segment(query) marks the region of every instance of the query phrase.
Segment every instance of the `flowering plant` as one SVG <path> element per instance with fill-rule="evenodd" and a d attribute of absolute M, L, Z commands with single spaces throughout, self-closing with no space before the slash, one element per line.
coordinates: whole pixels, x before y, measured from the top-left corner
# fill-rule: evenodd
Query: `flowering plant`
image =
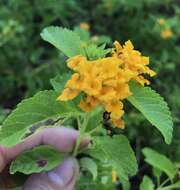
<path fill-rule="evenodd" d="M 58 27 L 49 27 L 44 29 L 41 35 L 44 40 L 47 41 L 63 52 L 69 58 L 66 62 L 70 71 L 59 75 L 51 80 L 54 90 L 41 91 L 31 98 L 22 101 L 12 113 L 6 118 L 0 131 L 0 144 L 9 147 L 15 145 L 31 135 L 38 132 L 46 127 L 58 127 L 63 124 L 66 127 L 77 128 L 80 134 L 72 155 L 78 157 L 81 167 L 81 172 L 88 171 L 92 174 L 94 180 L 101 178 L 103 187 L 109 179 L 112 171 L 112 181 L 111 185 L 119 179 L 125 189 L 128 184 L 128 177 L 136 174 L 137 170 L 137 163 L 132 149 L 123 131 L 125 124 L 123 120 L 124 110 L 124 102 L 128 101 L 144 115 L 150 123 L 158 129 L 162 134 L 167 144 L 171 143 L 173 126 L 171 116 L 168 106 L 162 97 L 149 87 L 144 86 L 150 84 L 147 75 L 153 77 L 156 73 L 148 67 L 149 63 L 149 58 L 142 55 L 139 51 L 135 50 L 131 41 L 127 41 L 123 46 L 116 40 L 113 48 L 106 48 L 106 44 L 97 45 L 94 41 L 83 41 L 81 36 L 83 29 L 77 29 L 74 31 Z M 64 155 L 58 153 L 50 147 L 45 146 L 41 146 L 20 155 L 11 165 L 10 170 L 11 174 L 18 172 L 27 174 L 45 171 L 52 169 L 57 166 L 62 159 Z M 92 142 L 89 147 L 83 150 L 79 150 L 80 140 L 88 135 Z M 42 157 L 41 152 L 47 152 L 43 157 L 47 164 L 40 168 L 37 164 L 37 160 Z M 85 182 L 89 177 L 89 173 L 84 173 L 87 175 L 82 175 L 78 184 L 79 189 L 84 188 L 85 184 L 81 183 L 81 178 Z M 29 155 L 33 155 L 30 163 L 23 162 L 23 159 Z M 30 166 L 26 168 L 26 164 L 30 164 Z M 27 168 L 31 167 L 30 172 Z"/>

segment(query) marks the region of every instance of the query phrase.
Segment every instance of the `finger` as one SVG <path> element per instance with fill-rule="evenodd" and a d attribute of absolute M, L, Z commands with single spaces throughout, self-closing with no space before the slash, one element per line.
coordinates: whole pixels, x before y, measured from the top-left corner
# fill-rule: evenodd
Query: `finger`
<path fill-rule="evenodd" d="M 32 190 L 36 189 L 51 190 L 73 190 L 75 185 L 75 182 L 79 172 L 79 167 L 76 159 L 74 158 L 67 158 L 60 166 L 53 170 L 47 173 L 39 174 L 35 174 L 30 177 L 25 184 L 23 190 Z"/>
<path fill-rule="evenodd" d="M 73 149 L 75 145 L 75 143 L 79 135 L 79 132 L 76 130 L 63 127 L 58 127 L 60 128 L 48 128 L 34 135 L 33 135 L 26 139 L 21 143 L 11 148 L 4 148 L 3 151 L 3 162 L 6 164 L 15 158 L 18 155 L 22 152 L 24 151 L 32 148 L 39 145 L 50 145 L 61 152 L 71 152 Z M 87 145 L 89 142 L 89 140 L 87 139 L 83 139 L 81 143 L 81 145 L 82 147 Z"/>

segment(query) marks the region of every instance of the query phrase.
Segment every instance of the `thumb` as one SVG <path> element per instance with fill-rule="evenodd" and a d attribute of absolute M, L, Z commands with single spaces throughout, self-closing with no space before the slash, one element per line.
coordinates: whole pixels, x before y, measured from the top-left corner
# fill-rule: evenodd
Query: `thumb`
<path fill-rule="evenodd" d="M 75 185 L 76 179 L 79 173 L 79 168 L 77 160 L 75 158 L 69 157 L 58 167 L 55 169 L 51 171 L 46 173 L 34 174 L 31 176 L 29 178 L 25 184 L 23 190 L 34 190 L 38 189 L 47 190 L 73 190 Z"/>

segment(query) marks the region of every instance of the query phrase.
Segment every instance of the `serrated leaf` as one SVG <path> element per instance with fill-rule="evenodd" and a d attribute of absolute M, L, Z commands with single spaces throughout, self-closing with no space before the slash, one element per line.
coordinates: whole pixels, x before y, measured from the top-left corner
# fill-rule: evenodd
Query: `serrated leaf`
<path fill-rule="evenodd" d="M 51 26 L 46 28 L 42 31 L 41 36 L 44 40 L 50 43 L 56 47 L 58 49 L 63 52 L 66 56 L 71 57 L 75 56 L 76 55 L 84 55 L 84 52 L 81 46 L 81 42 L 82 43 L 79 36 L 74 32 L 68 29 L 60 27 Z"/>
<path fill-rule="evenodd" d="M 143 179 L 142 183 L 140 185 L 140 190 L 154 190 L 154 185 L 152 181 L 148 176 L 144 176 Z"/>
<path fill-rule="evenodd" d="M 84 170 L 89 171 L 92 175 L 93 176 L 93 180 L 96 180 L 98 174 L 97 171 L 97 166 L 96 162 L 92 159 L 87 157 L 83 158 L 80 160 L 80 165 L 83 171 Z"/>
<path fill-rule="evenodd" d="M 167 104 L 161 96 L 149 87 L 143 87 L 137 84 L 133 83 L 132 83 L 130 87 L 131 91 L 134 94 L 128 98 L 131 104 L 135 106 L 151 123 L 153 125 L 161 132 L 164 137 L 166 144 L 170 144 L 172 139 L 173 125 L 172 118 L 168 107 Z"/>
<path fill-rule="evenodd" d="M 115 135 L 112 137 L 106 136 L 98 137 L 94 137 L 93 140 L 93 147 L 86 152 L 86 153 L 95 158 L 101 161 L 101 162 L 109 164 L 113 169 L 118 171 L 118 173 L 121 172 L 121 177 L 122 175 L 124 179 L 128 180 L 128 176 L 132 176 L 136 174 L 137 170 L 137 164 L 135 156 L 133 151 L 126 137 L 122 135 Z"/>
<path fill-rule="evenodd" d="M 33 126 L 39 124 L 37 123 L 43 122 L 49 119 L 54 119 L 60 116 L 66 116 L 70 114 L 76 114 L 78 111 L 77 107 L 72 103 L 74 102 L 60 102 L 56 100 L 58 95 L 56 92 L 49 90 L 51 91 L 41 91 L 31 98 L 23 100 L 12 113 L 8 116 L 6 120 L 4 121 L 3 126 L 0 131 L 0 145 L 3 145 L 9 147 L 21 142 L 25 135 L 29 133 L 30 131 L 29 129 Z"/>
<path fill-rule="evenodd" d="M 67 80 L 69 80 L 71 76 L 71 73 L 62 73 L 64 74 L 60 74 L 50 80 L 51 83 L 53 87 L 56 92 L 60 92 L 64 89 L 65 83 L 66 85 Z"/>
<path fill-rule="evenodd" d="M 143 153 L 145 157 L 145 161 L 154 167 L 164 172 L 172 179 L 176 174 L 176 168 L 175 166 L 166 156 L 159 153 L 154 150 L 153 150 L 149 148 L 144 148 L 143 151 Z"/>
<path fill-rule="evenodd" d="M 59 165 L 64 159 L 64 155 L 61 153 L 60 153 L 50 146 L 42 145 L 43 146 L 36 147 L 33 149 L 25 152 L 18 156 L 15 161 L 13 161 L 10 167 L 10 172 L 11 174 L 15 174 L 16 172 L 20 172 L 26 174 L 38 173 L 43 172 L 49 171 L 53 169 Z"/>

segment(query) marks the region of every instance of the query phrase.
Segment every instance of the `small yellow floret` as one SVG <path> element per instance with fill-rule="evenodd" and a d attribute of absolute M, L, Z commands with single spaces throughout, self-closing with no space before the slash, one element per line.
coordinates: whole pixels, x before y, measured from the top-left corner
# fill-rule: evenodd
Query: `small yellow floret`
<path fill-rule="evenodd" d="M 117 182 L 117 172 L 114 170 L 112 170 L 112 182 L 115 183 Z"/>
<path fill-rule="evenodd" d="M 172 38 L 173 34 L 172 30 L 170 29 L 163 29 L 160 34 L 163 39 L 167 39 Z"/>
<path fill-rule="evenodd" d="M 166 20 L 162 18 L 158 18 L 160 19 L 157 19 L 157 23 L 160 25 L 164 25 L 166 22 Z"/>
<path fill-rule="evenodd" d="M 77 90 L 72 89 L 68 88 L 65 88 L 62 93 L 57 99 L 57 100 L 64 101 L 71 100 L 75 98 L 79 93 L 79 91 Z"/>
<path fill-rule="evenodd" d="M 80 28 L 85 30 L 89 30 L 90 28 L 90 27 L 89 23 L 85 22 L 81 22 L 80 24 Z"/>

